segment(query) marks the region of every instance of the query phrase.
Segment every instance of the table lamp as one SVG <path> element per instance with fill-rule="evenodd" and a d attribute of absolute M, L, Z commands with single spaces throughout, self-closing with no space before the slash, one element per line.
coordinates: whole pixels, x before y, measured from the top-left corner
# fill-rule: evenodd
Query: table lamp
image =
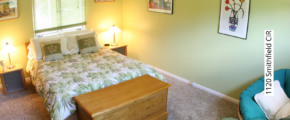
<path fill-rule="evenodd" d="M 115 33 L 121 32 L 121 31 L 117 26 L 114 25 L 111 27 L 110 28 L 108 31 L 108 32 L 113 33 L 114 37 L 114 43 L 110 46 L 115 46 L 119 45 L 115 43 Z"/>
<path fill-rule="evenodd" d="M 14 51 L 16 48 L 7 42 L 5 46 L 3 48 L 1 52 L 4 53 L 8 53 L 9 60 L 10 64 L 8 68 L 9 69 L 11 69 L 15 67 L 15 66 L 11 64 L 10 53 Z"/>

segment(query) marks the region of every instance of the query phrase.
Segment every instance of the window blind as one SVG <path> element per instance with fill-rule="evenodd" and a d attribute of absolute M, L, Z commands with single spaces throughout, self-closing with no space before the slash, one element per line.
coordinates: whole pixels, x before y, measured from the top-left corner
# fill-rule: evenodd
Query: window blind
<path fill-rule="evenodd" d="M 35 33 L 45 32 L 46 31 L 57 30 L 81 25 L 86 25 L 85 14 L 85 0 L 33 0 L 33 9 L 34 27 Z"/>

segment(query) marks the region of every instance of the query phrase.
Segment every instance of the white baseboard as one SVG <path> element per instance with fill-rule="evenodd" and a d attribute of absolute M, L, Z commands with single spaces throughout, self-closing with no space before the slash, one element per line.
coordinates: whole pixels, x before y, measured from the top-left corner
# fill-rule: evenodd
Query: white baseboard
<path fill-rule="evenodd" d="M 236 104 L 239 104 L 239 100 L 233 98 L 218 92 L 203 86 L 192 82 L 188 80 L 175 75 L 165 71 L 155 67 L 154 68 L 161 73 L 169 76 L 176 79 L 191 85 L 193 86 L 201 89 L 217 96 L 225 99 Z"/>

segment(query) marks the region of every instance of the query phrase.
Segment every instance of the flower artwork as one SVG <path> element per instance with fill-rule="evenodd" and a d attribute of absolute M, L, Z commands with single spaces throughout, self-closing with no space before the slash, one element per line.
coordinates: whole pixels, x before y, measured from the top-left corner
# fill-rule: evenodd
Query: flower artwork
<path fill-rule="evenodd" d="M 148 11 L 156 12 L 165 13 L 172 14 L 172 9 L 173 5 L 172 7 L 173 0 L 148 0 Z"/>
<path fill-rule="evenodd" d="M 234 32 L 238 26 L 238 18 L 239 20 L 238 15 L 239 11 L 243 12 L 242 13 L 241 19 L 242 17 L 243 19 L 244 14 L 244 10 L 243 10 L 242 6 L 245 0 L 239 0 L 240 2 L 241 3 L 236 3 L 235 0 L 232 0 L 233 2 L 231 5 L 230 0 L 226 0 L 225 3 L 229 5 L 225 7 L 226 12 L 227 11 L 230 11 L 231 12 L 231 16 L 229 16 L 229 29 Z M 237 6 L 237 10 L 236 8 Z"/>
<path fill-rule="evenodd" d="M 0 0 L 0 21 L 2 21 L 12 19 L 18 18 L 18 11 L 17 0 Z"/>
<path fill-rule="evenodd" d="M 250 0 L 221 0 L 221 11 L 220 18 L 219 33 L 226 34 L 237 37 L 246 39 L 247 35 L 248 22 L 249 16 L 249 10 Z"/>

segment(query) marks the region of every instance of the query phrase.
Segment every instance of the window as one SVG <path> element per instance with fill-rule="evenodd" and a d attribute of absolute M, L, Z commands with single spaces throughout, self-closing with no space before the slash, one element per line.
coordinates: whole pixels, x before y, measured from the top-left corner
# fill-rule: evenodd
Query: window
<path fill-rule="evenodd" d="M 42 34 L 52 34 L 56 34 L 60 31 L 57 30 L 61 30 L 65 31 L 68 30 L 65 28 L 69 28 L 69 29 L 73 28 L 77 26 L 86 25 L 85 14 L 85 0 L 33 0 L 33 10 L 34 26 L 34 30 L 36 35 L 41 33 Z"/>

